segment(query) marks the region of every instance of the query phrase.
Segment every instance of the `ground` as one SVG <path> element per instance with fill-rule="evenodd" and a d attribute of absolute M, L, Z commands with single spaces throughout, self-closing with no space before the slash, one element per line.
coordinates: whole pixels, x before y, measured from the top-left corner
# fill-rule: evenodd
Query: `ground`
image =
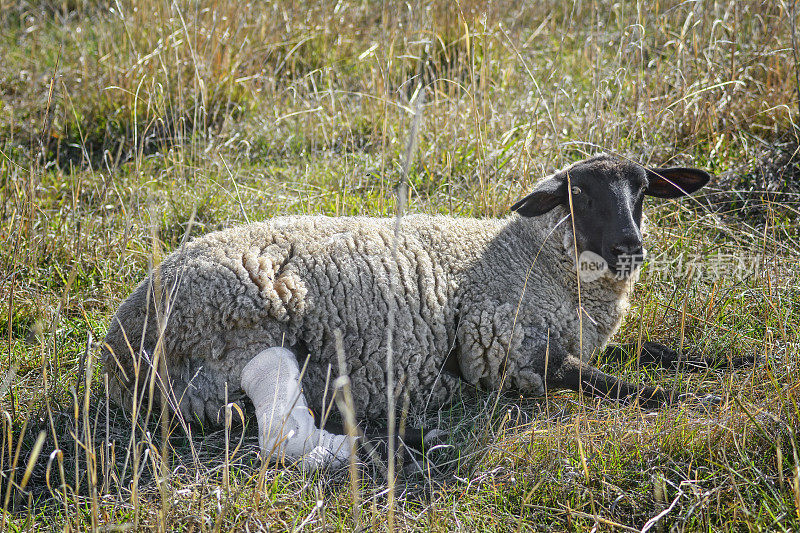
<path fill-rule="evenodd" d="M 745 1 L 695 2 L 383 2 L 176 2 L 10 1 L 0 5 L 0 358 L 2 403 L 0 469 L 0 529 L 84 530 L 100 526 L 165 530 L 455 530 L 786 530 L 800 529 L 799 383 L 797 245 L 798 233 L 798 38 L 794 3 Z M 245 432 L 168 427 L 158 405 L 136 424 L 108 403 L 96 356 L 111 314 L 150 267 L 187 238 L 236 224 L 291 213 L 395 215 L 400 211 L 484 217 L 504 216 L 511 204 L 550 171 L 603 150 L 652 165 L 697 166 L 720 176 L 697 201 L 649 201 L 649 259 L 618 341 L 652 340 L 729 359 L 756 357 L 754 366 L 692 373 L 640 369 L 635 362 L 602 367 L 634 381 L 722 395 L 722 405 L 707 411 L 676 406 L 653 412 L 558 392 L 543 398 L 520 398 L 470 391 L 445 410 L 428 414 L 426 423 L 452 430 L 441 445 L 427 451 L 422 473 L 401 467 L 393 477 L 377 462 L 332 477 L 261 467 L 251 420 Z"/>

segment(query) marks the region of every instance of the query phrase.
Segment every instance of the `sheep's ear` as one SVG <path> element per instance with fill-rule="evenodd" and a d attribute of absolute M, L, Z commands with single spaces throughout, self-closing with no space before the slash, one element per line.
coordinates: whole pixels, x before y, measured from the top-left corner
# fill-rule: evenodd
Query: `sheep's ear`
<path fill-rule="evenodd" d="M 565 181 L 557 177 L 550 177 L 540 182 L 531 193 L 518 201 L 510 208 L 521 216 L 532 217 L 543 215 L 559 205 L 566 202 L 566 198 L 567 194 Z"/>
<path fill-rule="evenodd" d="M 662 198 L 674 198 L 691 194 L 701 188 L 708 183 L 711 177 L 707 172 L 693 168 L 658 168 L 647 170 L 649 184 L 645 191 L 646 195 Z"/>

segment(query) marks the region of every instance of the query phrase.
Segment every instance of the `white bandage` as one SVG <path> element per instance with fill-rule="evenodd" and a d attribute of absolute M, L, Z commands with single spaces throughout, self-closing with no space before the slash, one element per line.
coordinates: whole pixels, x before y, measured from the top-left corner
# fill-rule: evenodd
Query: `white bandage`
<path fill-rule="evenodd" d="M 326 465 L 337 467 L 347 463 L 350 456 L 350 446 L 346 435 L 336 435 L 317 428 L 300 387 L 300 375 L 297 361 L 293 353 L 286 348 L 274 347 L 261 352 L 242 369 L 241 385 L 255 406 L 259 430 L 259 445 L 264 458 L 273 457 L 299 461 L 304 470 L 313 470 Z"/>

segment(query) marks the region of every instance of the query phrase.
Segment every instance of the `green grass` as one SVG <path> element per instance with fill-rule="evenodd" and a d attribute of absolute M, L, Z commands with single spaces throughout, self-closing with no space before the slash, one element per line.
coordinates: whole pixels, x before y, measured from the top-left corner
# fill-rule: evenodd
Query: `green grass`
<path fill-rule="evenodd" d="M 753 2 L 679 2 L 481 3 L 468 1 L 402 4 L 359 2 L 246 4 L 239 2 L 76 2 L 3 2 L 0 9 L 0 372 L 10 378 L 1 387 L 0 530 L 85 530 L 109 525 L 171 531 L 384 529 L 439 531 L 639 530 L 663 512 L 651 531 L 798 530 L 800 526 L 798 307 L 800 296 L 795 268 L 798 233 L 796 170 L 798 91 L 791 4 Z M 603 149 L 654 165 L 693 165 L 727 177 L 742 193 L 699 202 L 649 202 L 651 259 L 618 340 L 650 339 L 726 357 L 759 356 L 755 367 L 690 374 L 638 369 L 635 363 L 603 367 L 630 380 L 722 395 L 723 405 L 708 412 L 678 407 L 650 413 L 554 391 L 545 400 L 501 396 L 471 391 L 427 420 L 452 431 L 444 445 L 429 452 L 424 474 L 403 473 L 392 488 L 380 466 L 365 466 L 353 491 L 348 474 L 305 478 L 298 472 L 261 468 L 252 427 L 234 456 L 241 430 L 233 428 L 226 455 L 224 433 L 193 427 L 191 439 L 178 427 L 165 442 L 159 422 L 135 426 L 107 401 L 96 358 L 110 316 L 153 264 L 189 236 L 286 213 L 394 216 L 397 184 L 406 179 L 409 212 L 498 217 L 537 180 L 552 170 Z M 421 82 L 426 88 L 415 157 L 405 178 L 401 166 L 412 129 L 414 94 Z M 720 277 L 708 266 L 735 258 L 768 260 L 766 271 L 728 270 Z"/>

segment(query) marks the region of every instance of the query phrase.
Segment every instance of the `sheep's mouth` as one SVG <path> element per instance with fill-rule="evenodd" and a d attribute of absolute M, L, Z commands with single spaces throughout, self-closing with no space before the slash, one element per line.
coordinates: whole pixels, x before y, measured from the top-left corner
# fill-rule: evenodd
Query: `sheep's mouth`
<path fill-rule="evenodd" d="M 610 272 L 620 279 L 625 279 L 630 277 L 640 269 L 644 263 L 645 258 L 645 254 L 626 254 L 621 256 L 606 258 Z"/>

